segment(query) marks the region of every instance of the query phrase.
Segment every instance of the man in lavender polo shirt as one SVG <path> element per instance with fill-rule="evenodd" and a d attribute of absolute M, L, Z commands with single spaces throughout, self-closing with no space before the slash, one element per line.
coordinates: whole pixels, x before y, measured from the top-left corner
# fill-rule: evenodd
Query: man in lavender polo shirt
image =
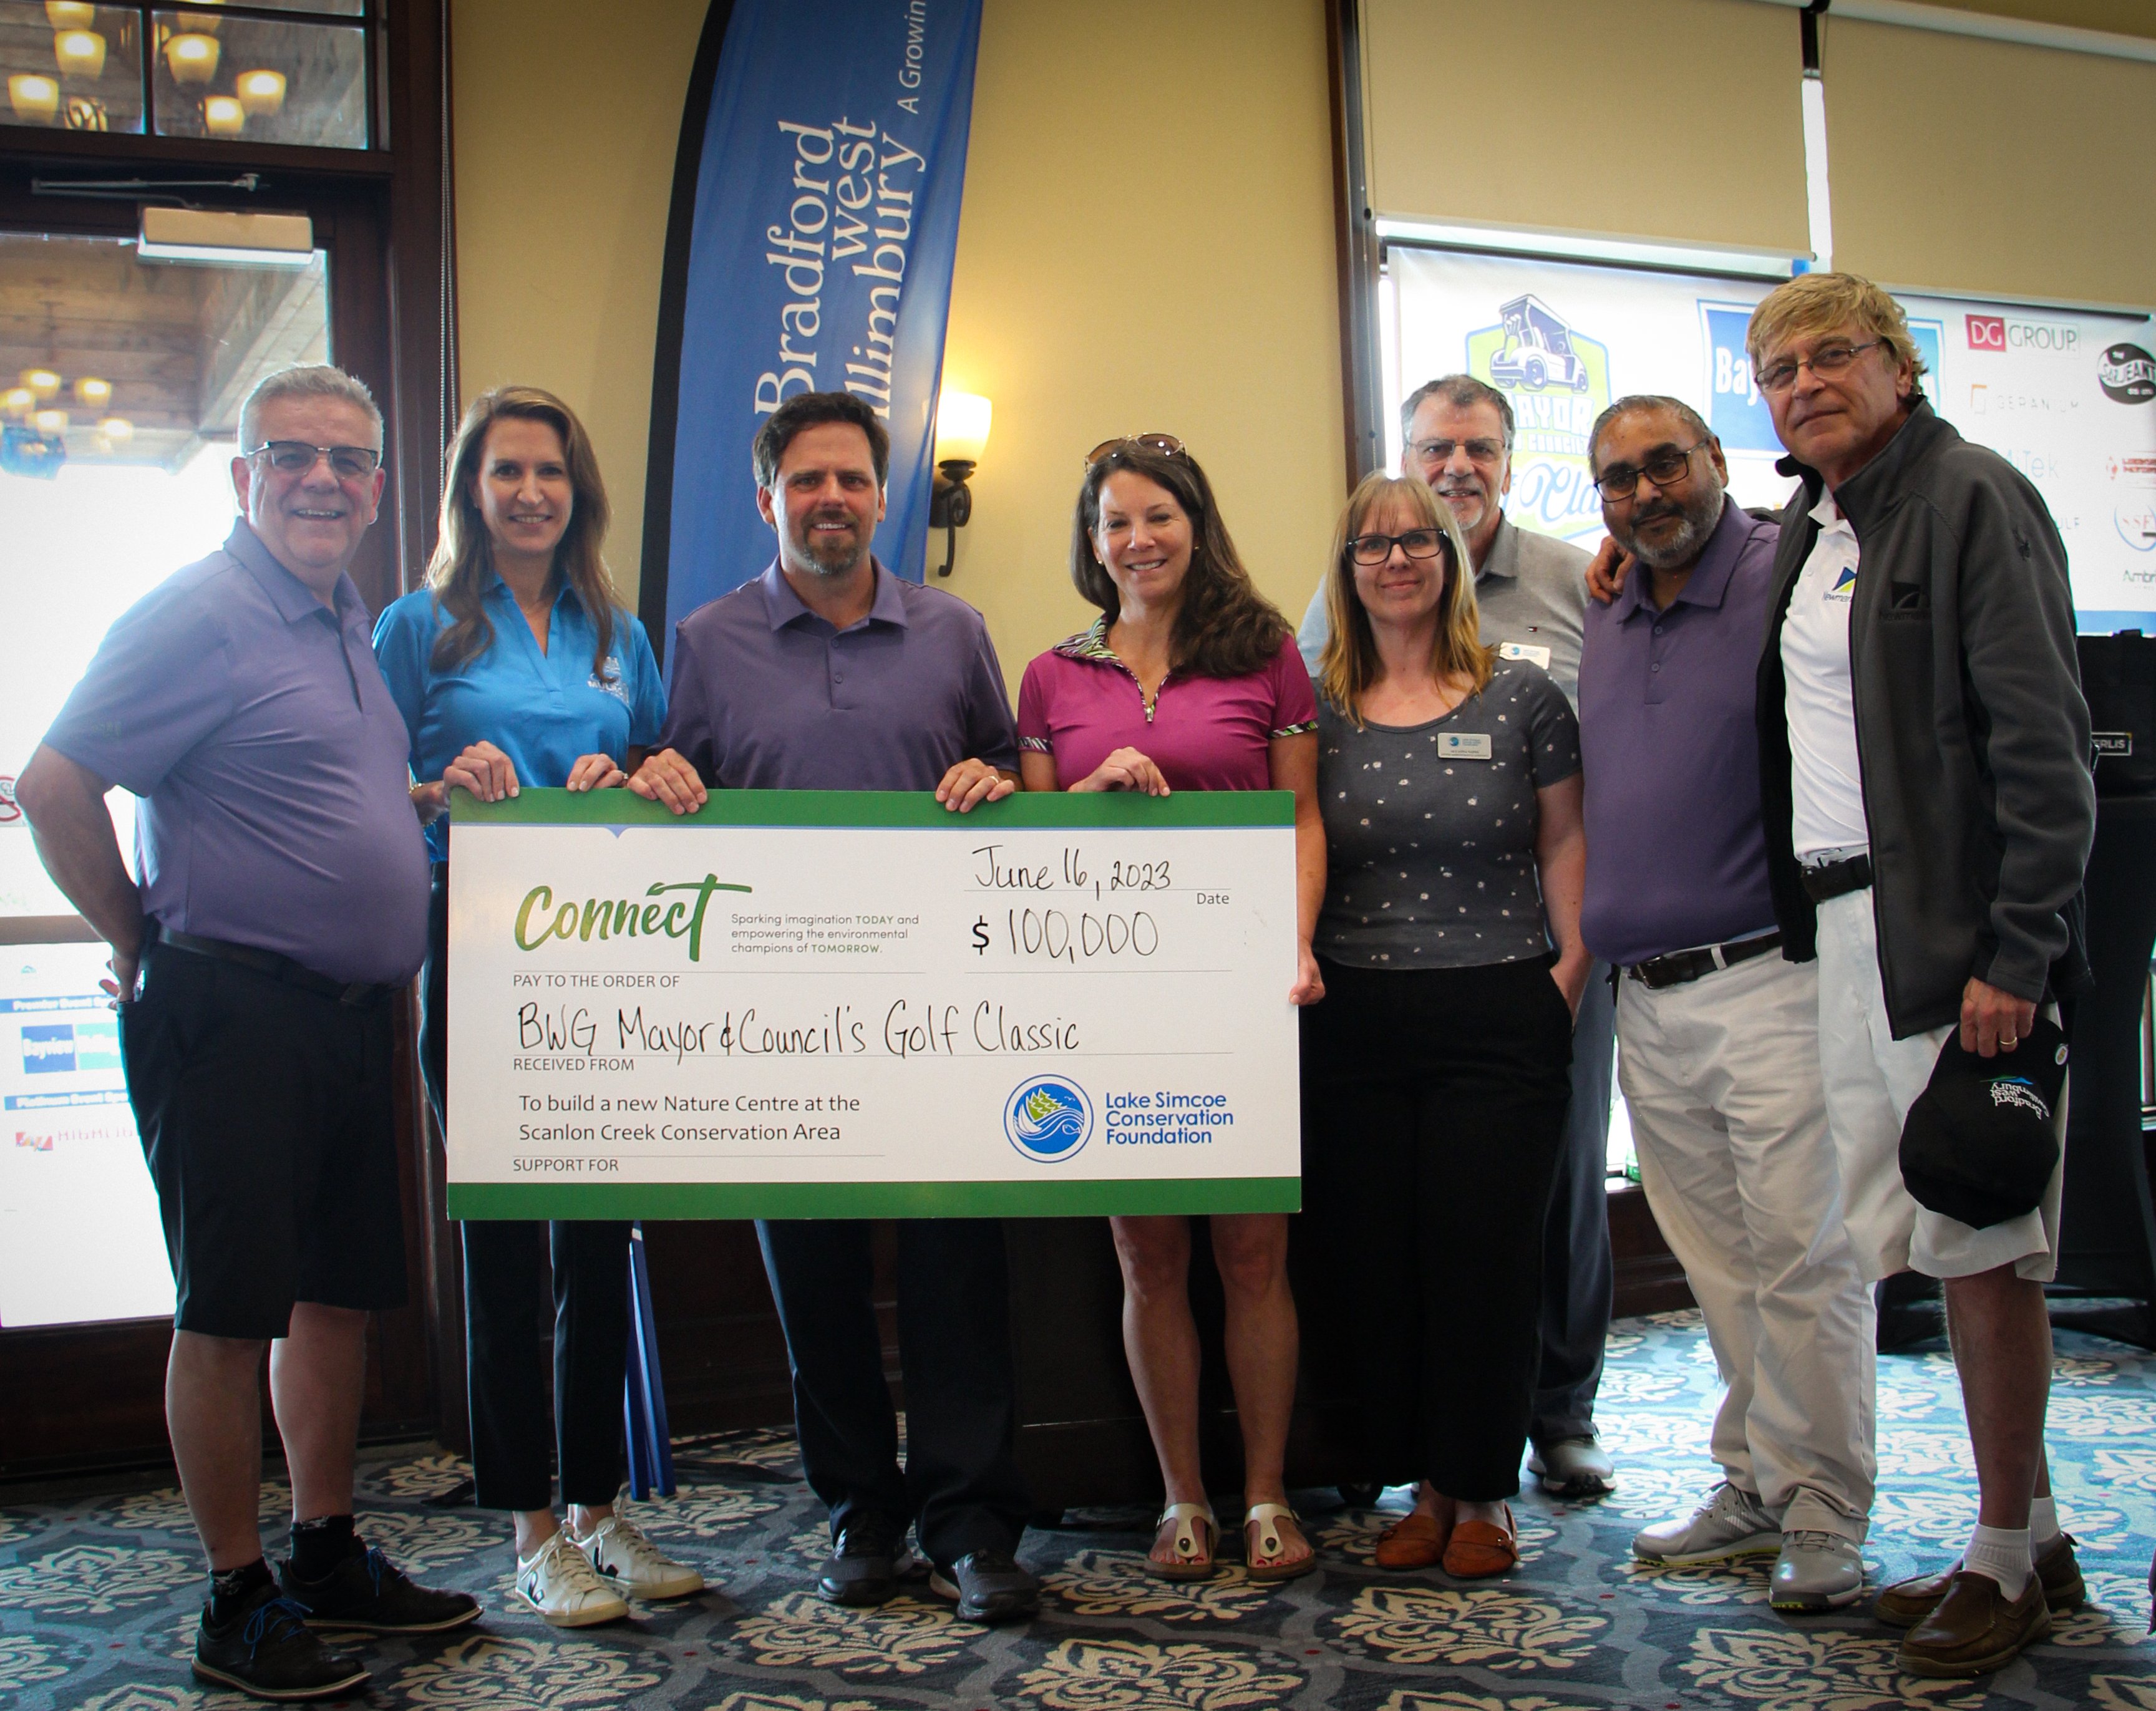
<path fill-rule="evenodd" d="M 380 1632 L 439 1632 L 476 1617 L 475 1599 L 418 1588 L 354 1536 L 353 1463 L 365 1375 L 367 1315 L 405 1301 L 404 1256 L 394 1143 L 391 994 L 414 975 L 424 954 L 429 868 L 408 790 L 405 727 L 374 663 L 368 614 L 347 572 L 383 489 L 381 418 L 364 386 L 334 368 L 313 366 L 271 375 L 245 401 L 232 479 L 244 515 L 222 549 L 170 577 L 116 622 L 19 780 L 18 799 L 54 880 L 110 945 L 128 1089 L 157 1189 L 177 1295 L 166 1399 L 172 1451 L 213 1576 L 192 1663 L 199 1678 L 281 1700 L 348 1692 L 367 1679 L 355 1659 L 323 1647 L 305 1621 Z M 292 1485 L 294 1524 L 281 1599 L 259 1538 L 260 1365 L 265 1348 Z M 138 795 L 136 884 L 120 852 L 103 797 L 116 783 Z"/>
<path fill-rule="evenodd" d="M 931 791 L 957 812 L 1015 788 L 1016 733 L 999 665 L 980 614 L 954 597 L 894 577 L 871 555 L 874 529 L 883 515 L 889 437 L 869 406 L 846 392 L 793 397 L 766 420 L 752 449 L 760 511 L 778 534 L 778 557 L 760 576 L 684 618 L 674 634 L 668 716 L 660 745 L 629 786 L 683 813 L 702 807 L 708 788 Z M 1028 1508 L 1014 1455 L 1015 1403 L 1003 1227 L 994 1220 L 902 1220 L 898 1226 L 898 1329 L 908 1406 L 908 1466 L 899 1472 L 895 1413 L 882 1371 L 866 1223 L 830 1220 L 760 1221 L 759 1237 L 793 1365 L 798 1431 L 808 1483 L 829 1507 L 834 1546 L 817 1582 L 823 1597 L 845 1605 L 880 1604 L 896 1593 L 909 1520 L 933 1570 L 929 1585 L 973 1621 L 1022 1617 L 1038 1606 L 1038 1583 L 1014 1559 Z"/>
<path fill-rule="evenodd" d="M 1613 603 L 1588 609 L 1579 687 L 1589 861 L 1581 930 L 1593 953 L 1623 970 L 1617 1011 L 1620 1074 L 1649 1201 L 1702 1307 L 1726 1391 L 1711 1442 L 1724 1478 L 1695 1514 L 1644 1529 L 1633 1548 L 1645 1561 L 1685 1565 L 1754 1554 L 1777 1555 L 1769 1596 L 1778 1609 L 1823 1610 L 1851 1603 L 1862 1591 L 1861 1545 L 1874 1494 L 1872 1307 L 1845 1232 L 1819 1062 L 1816 963 L 1784 960 L 1768 884 L 1754 715 L 1757 667 L 1780 525 L 1754 520 L 1726 497 L 1722 450 L 1697 412 L 1671 397 L 1620 398 L 1595 423 L 1588 448 L 1612 540 L 1638 562 Z"/>

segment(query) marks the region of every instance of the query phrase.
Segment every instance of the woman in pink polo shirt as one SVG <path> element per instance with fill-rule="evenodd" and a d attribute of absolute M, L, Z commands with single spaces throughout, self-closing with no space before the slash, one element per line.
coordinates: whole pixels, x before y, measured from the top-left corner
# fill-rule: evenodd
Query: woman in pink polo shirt
<path fill-rule="evenodd" d="M 1295 794 L 1298 880 L 1298 967 L 1291 1001 L 1308 1005 L 1324 995 L 1310 942 L 1325 890 L 1325 842 L 1317 797 L 1317 704 L 1289 623 L 1255 589 L 1226 531 L 1205 474 L 1172 436 L 1152 434 L 1105 443 L 1090 455 L 1074 521 L 1070 573 L 1079 592 L 1102 613 L 1089 628 L 1032 660 L 1024 675 L 1019 711 L 1022 778 L 1029 791 L 1288 789 Z M 1213 1574 L 1219 1535 L 1201 1474 L 1198 1427 L 1199 1342 L 1187 1289 L 1192 1235 L 1187 1217 L 1121 1217 L 1111 1220 L 1125 1286 L 1124 1344 L 1166 1483 L 1167 1501 L 1147 1563 L 1163 1579 L 1200 1579 Z M 1290 1580 L 1316 1565 L 1286 1498 L 1283 1466 L 1299 1349 L 1296 1313 L 1286 1277 L 1287 1220 L 1284 1214 L 1214 1215 L 1210 1237 L 1226 1300 L 1226 1353 L 1245 1442 L 1246 1560 L 1254 1580 Z"/>

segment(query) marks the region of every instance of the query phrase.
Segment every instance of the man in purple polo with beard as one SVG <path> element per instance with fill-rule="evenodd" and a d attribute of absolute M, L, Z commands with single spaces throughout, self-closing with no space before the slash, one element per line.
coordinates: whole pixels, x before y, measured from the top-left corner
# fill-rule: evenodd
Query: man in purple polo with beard
<path fill-rule="evenodd" d="M 1016 788 L 1017 735 L 1001 670 L 980 614 L 952 596 L 893 576 L 871 554 L 874 530 L 883 516 L 890 438 L 868 405 L 844 392 L 797 394 L 767 418 L 752 447 L 759 510 L 778 536 L 778 556 L 759 577 L 695 611 L 675 628 L 668 715 L 660 745 L 629 786 L 683 813 L 702 807 L 709 788 L 927 791 L 958 812 Z M 834 1547 L 817 1580 L 821 1596 L 843 1605 L 880 1605 L 897 1591 L 909 1521 L 932 1569 L 929 1586 L 975 1622 L 1020 1618 L 1038 1607 L 1038 1581 L 1014 1559 L 1029 1510 L 1014 1453 L 1016 1406 L 1003 1227 L 998 1220 L 906 1219 L 898 1223 L 898 1319 L 908 1416 L 907 1465 L 902 1473 L 872 1300 L 869 1225 L 858 1220 L 760 1220 L 758 1233 L 793 1365 L 797 1427 L 807 1481 L 829 1507 Z"/>

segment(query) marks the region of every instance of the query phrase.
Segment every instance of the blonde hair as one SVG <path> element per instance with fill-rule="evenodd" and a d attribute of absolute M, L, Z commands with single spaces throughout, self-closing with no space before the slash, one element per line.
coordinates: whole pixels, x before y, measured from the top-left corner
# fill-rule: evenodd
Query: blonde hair
<path fill-rule="evenodd" d="M 1778 286 L 1756 306 L 1748 326 L 1746 346 L 1755 374 L 1768 352 L 1796 338 L 1815 336 L 1854 326 L 1867 338 L 1876 338 L 1897 365 L 1910 373 L 1912 401 L 1922 396 L 1921 380 L 1927 368 L 1910 332 L 1903 309 L 1888 293 L 1871 281 L 1856 274 L 1830 272 L 1801 274 Z"/>
<path fill-rule="evenodd" d="M 1320 692 L 1359 729 L 1363 725 L 1360 700 L 1379 675 L 1376 644 L 1367 612 L 1356 592 L 1348 542 L 1361 533 L 1368 518 L 1389 499 L 1399 499 L 1415 517 L 1415 526 L 1440 530 L 1447 568 L 1430 663 L 1440 680 L 1466 676 L 1473 694 L 1480 694 L 1491 679 L 1495 653 L 1481 643 L 1471 559 L 1466 540 L 1451 510 L 1423 480 L 1378 472 L 1365 478 L 1353 492 L 1336 527 L 1331 565 L 1323 584 L 1329 633 L 1317 667 Z"/>

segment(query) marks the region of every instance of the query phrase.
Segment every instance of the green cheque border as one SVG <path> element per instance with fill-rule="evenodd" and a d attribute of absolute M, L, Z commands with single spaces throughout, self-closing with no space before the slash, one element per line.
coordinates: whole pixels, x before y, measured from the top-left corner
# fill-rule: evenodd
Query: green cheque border
<path fill-rule="evenodd" d="M 1283 1177 L 941 1182 L 720 1183 L 536 1182 L 449 1185 L 447 1213 L 451 1219 L 682 1220 L 908 1217 L 1028 1217 L 1300 1212 L 1301 1178 Z"/>
<path fill-rule="evenodd" d="M 995 829 L 1162 829 L 1289 827 L 1293 823 L 1293 795 L 1281 791 L 1184 791 L 1162 799 L 1127 792 L 1019 792 L 958 816 L 924 791 L 713 791 L 703 808 L 685 817 L 622 788 L 587 791 L 527 788 L 514 797 L 485 804 L 459 788 L 450 792 L 453 825 L 548 824 L 695 828 L 735 826 L 865 827 L 973 832 Z"/>

